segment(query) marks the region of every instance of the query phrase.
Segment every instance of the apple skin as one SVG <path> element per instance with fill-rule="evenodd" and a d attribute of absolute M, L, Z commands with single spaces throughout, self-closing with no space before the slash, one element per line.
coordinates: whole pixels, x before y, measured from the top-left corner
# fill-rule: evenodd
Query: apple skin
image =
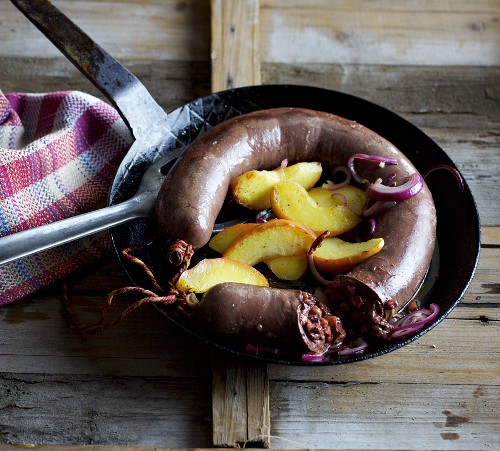
<path fill-rule="evenodd" d="M 218 284 L 223 283 L 233 282 L 259 286 L 269 286 L 268 282 L 264 275 L 254 268 L 241 262 L 224 258 L 202 259 L 197 265 L 183 272 L 176 283 L 176 289 L 187 292 L 204 293 L 212 287 Z"/>
<path fill-rule="evenodd" d="M 230 189 L 234 199 L 240 204 L 248 208 L 256 210 L 263 210 L 271 207 L 270 194 L 272 189 L 277 182 L 289 180 L 297 182 L 307 190 L 311 189 L 320 179 L 322 172 L 322 167 L 320 163 L 316 162 L 303 162 L 269 171 L 265 170 L 253 170 L 246 172 L 233 180 L 230 185 Z"/>
<path fill-rule="evenodd" d="M 347 242 L 337 237 L 326 237 L 315 250 L 313 254 L 314 263 L 317 269 L 327 273 L 344 273 L 350 271 L 358 264 L 364 261 L 370 257 L 378 253 L 383 248 L 384 244 L 383 238 L 374 238 L 365 242 L 353 243 Z"/>
<path fill-rule="evenodd" d="M 361 222 L 361 216 L 354 213 L 348 207 L 341 205 L 336 205 L 325 207 L 320 207 L 300 184 L 290 181 L 276 183 L 271 193 L 271 202 L 273 211 L 278 218 L 287 219 L 299 223 L 312 230 L 318 235 L 328 230 L 331 235 L 335 236 L 346 232 L 353 228 Z"/>

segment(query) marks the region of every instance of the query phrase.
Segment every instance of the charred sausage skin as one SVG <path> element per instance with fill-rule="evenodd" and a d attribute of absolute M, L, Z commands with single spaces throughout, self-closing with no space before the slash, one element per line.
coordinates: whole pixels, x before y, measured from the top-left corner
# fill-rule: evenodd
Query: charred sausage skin
<path fill-rule="evenodd" d="M 251 169 L 271 169 L 277 166 L 286 158 L 290 164 L 302 161 L 320 161 L 326 173 L 338 166 L 346 166 L 348 158 L 357 152 L 398 159 L 398 165 L 382 168 L 373 163 L 360 161 L 355 166 L 362 177 L 373 181 L 395 172 L 395 184 L 402 185 L 417 168 L 394 145 L 376 133 L 360 124 L 332 114 L 298 108 L 278 108 L 254 112 L 233 118 L 218 125 L 200 137 L 183 153 L 165 179 L 155 206 L 154 214 L 159 236 L 168 239 L 182 239 L 199 249 L 209 241 L 216 218 L 222 206 L 232 179 Z M 433 254 L 436 232 L 436 216 L 433 198 L 425 183 L 423 189 L 411 199 L 404 201 L 377 217 L 375 236 L 384 238 L 385 244 L 381 252 L 360 264 L 349 273 L 336 277 L 327 291 L 330 307 L 334 313 L 346 315 L 348 323 L 363 332 L 382 337 L 391 329 L 384 321 L 384 311 L 407 301 L 420 284 L 429 266 Z M 374 322 L 366 319 L 373 314 L 377 317 Z"/>

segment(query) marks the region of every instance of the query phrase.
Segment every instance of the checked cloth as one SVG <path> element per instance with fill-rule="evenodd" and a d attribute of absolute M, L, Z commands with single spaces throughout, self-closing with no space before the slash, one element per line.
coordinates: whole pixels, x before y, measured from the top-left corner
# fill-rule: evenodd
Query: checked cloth
<path fill-rule="evenodd" d="M 117 168 L 132 142 L 131 134 L 115 109 L 97 98 L 78 91 L 65 91 L 39 94 L 17 93 L 3 94 L 0 90 L 0 237 L 106 206 L 108 192 Z M 107 233 L 101 233 L 5 264 L 0 266 L 0 306 L 24 297 L 90 264 L 111 251 L 111 241 Z"/>

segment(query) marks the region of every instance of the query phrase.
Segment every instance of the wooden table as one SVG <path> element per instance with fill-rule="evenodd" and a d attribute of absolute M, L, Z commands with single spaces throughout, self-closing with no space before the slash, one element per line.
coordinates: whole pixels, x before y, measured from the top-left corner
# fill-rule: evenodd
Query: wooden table
<path fill-rule="evenodd" d="M 500 331 L 500 205 L 496 186 L 500 173 L 500 4 L 498 0 L 410 2 L 395 0 L 311 0 L 243 0 L 236 2 L 197 0 L 58 1 L 53 2 L 139 77 L 166 111 L 227 85 L 289 83 L 318 86 L 354 94 L 395 111 L 428 133 L 454 160 L 472 188 L 482 220 L 482 250 L 476 276 L 458 307 L 436 328 L 408 346 L 387 355 L 359 363 L 317 369 L 271 365 L 263 368 L 250 363 L 230 362 L 230 371 L 243 364 L 242 376 L 269 383 L 268 401 L 264 384 L 254 393 L 261 397 L 254 408 L 270 406 L 270 446 L 277 448 L 382 449 L 500 449 Z M 0 450 L 23 444 L 74 446 L 91 445 L 184 448 L 231 444 L 213 440 L 213 428 L 221 427 L 220 418 L 213 418 L 213 406 L 222 408 L 216 392 L 212 400 L 211 367 L 220 377 L 221 358 L 210 347 L 172 326 L 151 309 L 145 307 L 103 335 L 86 337 L 71 329 L 60 305 L 64 286 L 81 314 L 92 319 L 109 290 L 129 284 L 113 254 L 103 261 L 25 299 L 0 309 Z M 101 96 L 8 1 L 2 0 L 0 22 L 0 88 L 3 92 L 78 89 Z M 266 436 L 247 445 L 263 446 Z M 242 406 L 226 404 L 229 414 Z M 115 314 L 127 303 L 116 304 Z"/>

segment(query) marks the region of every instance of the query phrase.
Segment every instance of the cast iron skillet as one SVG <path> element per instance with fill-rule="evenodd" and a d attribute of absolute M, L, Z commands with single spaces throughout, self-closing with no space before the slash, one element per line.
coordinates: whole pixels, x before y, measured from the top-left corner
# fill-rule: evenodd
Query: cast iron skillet
<path fill-rule="evenodd" d="M 421 173 L 438 164 L 455 165 L 443 150 L 423 132 L 398 115 L 378 105 L 347 94 L 313 87 L 290 85 L 253 86 L 224 91 L 200 98 L 171 112 L 166 115 L 138 80 L 100 47 L 49 2 L 44 0 L 12 1 L 112 102 L 129 126 L 136 140 L 120 165 L 110 191 L 109 204 L 114 205 L 130 198 L 136 191 L 143 173 L 150 164 L 171 151 L 189 144 L 208 129 L 231 117 L 257 110 L 279 107 L 298 107 L 329 112 L 361 123 L 387 139 L 407 155 Z M 480 227 L 478 213 L 470 188 L 465 181 L 464 191 L 460 191 L 454 177 L 436 170 L 426 180 L 433 194 L 437 211 L 437 246 L 430 269 L 419 295 L 423 306 L 434 302 L 440 306 L 439 316 L 434 322 L 410 338 L 370 347 L 368 353 L 344 359 L 304 363 L 299 355 L 295 357 L 260 354 L 254 357 L 283 364 L 330 365 L 363 360 L 393 351 L 413 341 L 434 327 L 448 315 L 465 293 L 475 272 L 480 250 Z M 171 276 L 165 270 L 166 247 L 155 237 L 152 219 L 136 219 L 110 230 L 114 245 L 125 271 L 134 284 L 149 289 L 149 281 L 141 269 L 121 257 L 120 250 L 130 246 L 142 246 L 135 254 L 149 266 L 161 284 L 165 284 Z M 176 313 L 175 309 L 160 306 L 156 307 L 167 319 L 210 344 L 241 355 L 247 355 L 243 349 L 233 347 L 230 343 L 219 342 L 195 329 L 189 319 Z M 242 212 L 229 201 L 220 216 L 221 221 L 241 216 Z M 209 250 L 203 249 L 195 253 L 195 261 L 211 254 Z"/>

